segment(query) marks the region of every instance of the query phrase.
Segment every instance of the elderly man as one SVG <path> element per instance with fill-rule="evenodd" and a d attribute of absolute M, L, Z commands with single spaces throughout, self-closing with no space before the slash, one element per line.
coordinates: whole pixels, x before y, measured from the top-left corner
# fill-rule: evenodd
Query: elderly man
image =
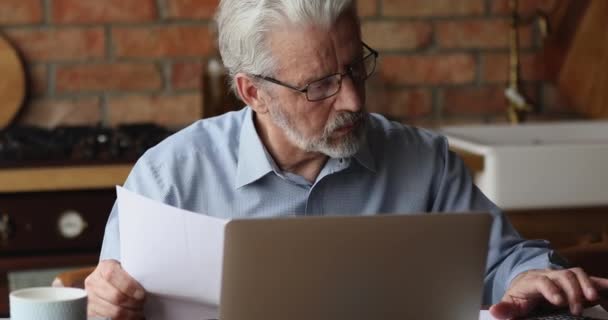
<path fill-rule="evenodd" d="M 442 212 L 481 210 L 493 212 L 494 220 L 485 279 L 484 304 L 496 303 L 491 310 L 498 319 L 526 314 L 543 301 L 559 306 L 569 306 L 572 312 L 580 314 L 584 301 L 598 299 L 598 290 L 608 287 L 608 280 L 589 277 L 580 269 L 564 269 L 551 261 L 552 253 L 546 242 L 522 240 L 502 214 L 473 184 L 461 160 L 448 150 L 447 139 L 427 131 L 402 125 L 365 111 L 365 81 L 374 71 L 378 53 L 363 42 L 354 0 L 222 0 L 217 19 L 222 58 L 232 77 L 233 88 L 248 106 L 240 111 L 199 121 L 151 149 L 138 161 L 125 184 L 126 188 L 168 204 L 204 214 L 226 218 L 240 217 L 352 213 L 356 214 Z M 116 205 L 108 221 L 99 266 L 86 280 L 90 315 L 129 319 L 141 318 L 145 290 L 120 267 L 119 236 Z"/>

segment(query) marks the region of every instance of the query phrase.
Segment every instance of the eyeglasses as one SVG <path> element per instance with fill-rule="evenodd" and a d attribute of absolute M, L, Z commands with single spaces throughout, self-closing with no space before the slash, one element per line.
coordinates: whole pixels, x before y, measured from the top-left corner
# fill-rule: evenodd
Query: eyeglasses
<path fill-rule="evenodd" d="M 333 96 L 337 94 L 341 88 L 343 77 L 348 76 L 357 84 L 363 84 L 365 80 L 371 76 L 375 70 L 377 57 L 379 53 L 362 42 L 364 50 L 363 58 L 356 61 L 347 66 L 345 72 L 332 74 L 311 82 L 301 88 L 298 88 L 273 78 L 260 75 L 252 75 L 255 77 L 305 94 L 308 101 L 313 102 L 323 100 Z"/>

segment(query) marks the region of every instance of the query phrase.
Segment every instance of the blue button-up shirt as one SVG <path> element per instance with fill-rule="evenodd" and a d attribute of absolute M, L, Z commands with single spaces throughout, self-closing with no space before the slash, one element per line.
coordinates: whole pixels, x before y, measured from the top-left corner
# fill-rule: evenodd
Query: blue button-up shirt
<path fill-rule="evenodd" d="M 490 211 L 495 217 L 492 228 L 484 291 L 484 303 L 493 303 L 501 298 L 512 279 L 521 272 L 531 269 L 551 267 L 549 244 L 543 241 L 524 241 L 516 232 L 498 208 L 485 197 L 474 184 L 462 161 L 453 153 L 449 151 L 447 139 L 429 131 L 392 122 L 379 115 L 371 114 L 368 118 L 367 141 L 352 158 L 329 159 L 313 184 L 297 174 L 281 171 L 264 146 L 255 129 L 252 109 L 246 107 L 240 111 L 199 121 L 175 134 L 146 152 L 137 162 L 125 183 L 126 188 L 153 199 L 181 208 L 203 214 L 223 218 L 299 215 L 364 215 L 436 212 Z M 116 204 L 107 223 L 100 259 L 120 259 L 118 217 Z M 450 262 L 446 260 L 445 267 L 449 268 Z"/>

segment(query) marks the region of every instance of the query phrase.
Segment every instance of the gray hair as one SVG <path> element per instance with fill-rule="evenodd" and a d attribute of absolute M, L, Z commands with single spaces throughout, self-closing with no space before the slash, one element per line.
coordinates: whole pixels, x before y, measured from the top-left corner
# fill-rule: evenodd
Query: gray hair
<path fill-rule="evenodd" d="M 312 25 L 330 28 L 343 13 L 352 10 L 353 15 L 356 19 L 356 0 L 221 0 L 216 17 L 218 32 L 218 45 L 223 62 L 228 71 L 232 88 L 236 93 L 234 79 L 235 75 L 240 72 L 249 74 L 272 75 L 275 71 L 276 65 L 266 42 L 267 35 L 275 28 L 287 25 Z"/>

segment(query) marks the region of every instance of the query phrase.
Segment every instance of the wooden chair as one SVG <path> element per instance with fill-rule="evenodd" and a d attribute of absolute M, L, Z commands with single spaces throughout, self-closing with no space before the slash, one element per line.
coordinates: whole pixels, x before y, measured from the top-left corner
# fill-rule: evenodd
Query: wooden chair
<path fill-rule="evenodd" d="M 52 286 L 57 287 L 71 287 L 84 288 L 84 282 L 87 276 L 94 271 L 95 267 L 86 267 L 61 273 L 56 276 L 52 283 Z"/>

